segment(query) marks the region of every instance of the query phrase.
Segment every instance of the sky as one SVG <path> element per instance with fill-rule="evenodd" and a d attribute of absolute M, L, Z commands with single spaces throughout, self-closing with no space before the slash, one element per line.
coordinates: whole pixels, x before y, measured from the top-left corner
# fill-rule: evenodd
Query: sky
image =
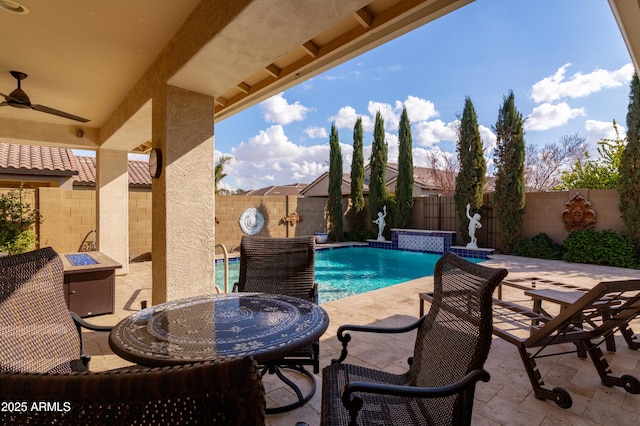
<path fill-rule="evenodd" d="M 557 143 L 562 136 L 578 133 L 586 139 L 593 154 L 599 139 L 614 137 L 612 120 L 616 120 L 624 136 L 630 82 L 633 71 L 630 56 L 608 3 L 604 0 L 478 0 L 473 3 L 357 57 L 216 124 L 215 131 L 215 160 L 224 154 L 233 158 L 224 170 L 227 175 L 220 183 L 220 188 L 249 190 L 275 185 L 309 183 L 328 170 L 330 128 L 334 122 L 338 130 L 345 174 L 350 172 L 355 119 L 361 115 L 364 126 L 364 156 L 367 163 L 371 153 L 372 133 L 376 112 L 380 111 L 384 119 L 389 162 L 397 162 L 398 121 L 404 105 L 407 109 L 412 129 L 414 165 L 427 167 L 426 154 L 434 149 L 441 156 L 456 155 L 456 129 L 467 95 L 475 107 L 484 147 L 490 159 L 496 139 L 492 131 L 505 95 L 513 90 L 518 111 L 525 117 L 525 142 L 541 147 L 548 143 Z"/>

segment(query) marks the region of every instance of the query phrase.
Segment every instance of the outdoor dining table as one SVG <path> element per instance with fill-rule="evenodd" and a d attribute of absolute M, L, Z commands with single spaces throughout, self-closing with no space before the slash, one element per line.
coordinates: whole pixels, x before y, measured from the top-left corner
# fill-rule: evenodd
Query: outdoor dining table
<path fill-rule="evenodd" d="M 140 311 L 119 322 L 109 334 L 109 344 L 113 352 L 125 359 L 144 366 L 155 367 L 206 361 L 223 357 L 232 358 L 251 356 L 259 363 L 278 358 L 293 350 L 312 343 L 326 331 L 329 321 L 326 311 L 315 303 L 284 295 L 260 293 L 229 293 L 193 297 L 162 303 Z"/>

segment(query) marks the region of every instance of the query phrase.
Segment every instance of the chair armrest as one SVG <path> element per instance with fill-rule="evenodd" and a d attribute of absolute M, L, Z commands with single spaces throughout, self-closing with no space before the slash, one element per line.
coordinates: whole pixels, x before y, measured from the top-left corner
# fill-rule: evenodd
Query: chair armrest
<path fill-rule="evenodd" d="M 83 328 L 94 331 L 106 332 L 110 332 L 113 326 L 103 326 L 92 324 L 86 321 L 73 312 L 70 312 L 73 319 L 75 323 L 79 333 L 81 333 L 81 328 Z"/>
<path fill-rule="evenodd" d="M 103 332 L 110 332 L 113 326 L 101 326 L 92 324 L 79 317 L 76 313 L 70 312 L 72 318 L 76 326 L 79 337 L 81 359 L 84 365 L 88 368 L 91 358 L 91 356 L 84 353 L 84 347 L 82 335 L 82 328 L 94 331 Z"/>
<path fill-rule="evenodd" d="M 397 334 L 411 331 L 419 327 L 426 317 L 421 317 L 412 323 L 402 327 L 376 327 L 372 326 L 346 325 L 340 326 L 337 332 L 337 339 L 341 342 L 343 347 L 339 359 L 332 359 L 331 363 L 340 363 L 347 357 L 348 352 L 347 346 L 351 339 L 351 335 L 345 332 L 350 331 L 391 334 Z"/>
<path fill-rule="evenodd" d="M 355 392 L 398 396 L 402 397 L 417 398 L 437 398 L 450 396 L 464 391 L 463 404 L 473 401 L 475 386 L 478 381 L 488 382 L 490 378 L 490 374 L 484 368 L 480 368 L 471 371 L 464 377 L 458 381 L 445 386 L 432 388 L 428 387 L 416 387 L 410 386 L 388 385 L 376 383 L 358 382 L 351 382 L 346 384 L 343 389 L 341 398 L 343 404 L 350 414 L 353 425 L 359 411 L 363 405 L 363 400 L 358 396 L 351 396 Z M 467 414 L 471 416 L 470 410 Z"/>

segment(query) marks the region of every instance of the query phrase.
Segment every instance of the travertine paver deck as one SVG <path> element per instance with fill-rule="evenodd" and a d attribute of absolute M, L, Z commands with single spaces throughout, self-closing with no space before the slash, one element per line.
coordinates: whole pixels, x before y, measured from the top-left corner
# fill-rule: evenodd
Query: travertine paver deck
<path fill-rule="evenodd" d="M 640 395 L 632 395 L 619 388 L 609 388 L 601 385 L 591 360 L 581 360 L 571 354 L 539 360 L 540 370 L 549 386 L 563 386 L 572 394 L 574 405 L 568 410 L 559 409 L 553 402 L 536 400 L 515 346 L 494 337 L 491 351 L 485 367 L 492 374 L 489 383 L 479 383 L 477 388 L 473 423 L 479 425 L 640 425 Z M 415 319 L 419 311 L 418 293 L 432 289 L 432 279 L 427 277 L 372 292 L 323 304 L 331 319 L 329 328 L 321 340 L 321 368 L 340 352 L 340 345 L 335 336 L 339 325 L 347 323 L 392 326 L 405 324 Z M 484 265 L 507 268 L 510 272 L 509 277 L 539 276 L 589 287 L 602 280 L 640 278 L 640 270 L 634 270 L 497 255 Z M 394 372 L 403 372 L 412 350 L 413 336 L 381 335 L 365 336 L 354 334 L 347 362 L 368 365 Z M 112 324 L 138 310 L 142 300 L 150 300 L 151 288 L 151 263 L 131 264 L 130 274 L 116 278 L 116 314 L 91 318 L 92 323 Z M 85 332 L 86 351 L 92 355 L 91 369 L 95 371 L 129 365 L 111 352 L 104 334 Z M 321 400 L 319 390 L 308 404 L 292 412 L 267 416 L 268 425 L 294 425 L 299 421 L 305 421 L 311 426 L 318 425 Z M 616 337 L 618 348 L 616 353 L 604 352 L 616 375 L 632 374 L 640 378 L 640 351 L 629 350 L 621 337 Z M 287 390 L 268 378 L 265 381 L 270 406 L 289 395 Z M 505 288 L 505 298 L 524 299 L 523 293 L 513 293 L 513 289 Z M 635 332 L 640 331 L 640 320 L 636 320 Z"/>

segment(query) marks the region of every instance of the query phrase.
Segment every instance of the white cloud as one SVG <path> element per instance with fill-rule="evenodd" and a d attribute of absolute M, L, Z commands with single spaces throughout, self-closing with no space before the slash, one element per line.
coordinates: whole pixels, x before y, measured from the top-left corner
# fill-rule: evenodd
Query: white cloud
<path fill-rule="evenodd" d="M 434 147 L 426 148 L 419 147 L 413 149 L 413 153 L 414 165 L 420 167 L 431 167 L 432 163 L 428 160 L 432 154 L 435 154 L 435 157 L 441 161 L 435 166 L 445 170 L 447 161 L 457 161 L 457 153 L 445 151 L 437 146 L 432 146 Z"/>
<path fill-rule="evenodd" d="M 617 136 L 611 121 L 607 122 L 594 120 L 586 120 L 585 125 L 586 138 L 590 147 L 595 148 L 598 141 L 602 139 L 616 139 Z M 616 122 L 620 139 L 624 138 L 626 135 L 626 129 Z"/>
<path fill-rule="evenodd" d="M 263 130 L 257 135 L 249 139 L 248 142 L 241 142 L 238 147 L 231 150 L 238 161 L 252 161 L 261 162 L 266 160 L 271 162 L 277 160 L 295 157 L 302 148 L 290 141 L 285 134 L 282 125 L 275 125 Z"/>
<path fill-rule="evenodd" d="M 300 121 L 304 119 L 306 114 L 310 109 L 302 105 L 298 101 L 290 105 L 286 99 L 285 100 L 283 92 L 264 101 L 259 105 L 264 115 L 266 121 L 278 124 L 285 125 L 295 121 Z"/>
<path fill-rule="evenodd" d="M 459 119 L 449 123 L 444 123 L 441 119 L 431 121 L 424 121 L 412 124 L 415 131 L 412 135 L 414 143 L 420 146 L 424 146 L 428 147 L 440 142 L 445 141 L 456 142 L 458 138 L 457 133 L 457 129 L 459 125 Z"/>
<path fill-rule="evenodd" d="M 384 129 L 394 130 L 398 129 L 399 122 L 403 104 L 399 101 L 395 101 L 395 107 L 390 104 L 373 101 L 369 101 L 368 106 L 368 111 L 374 123 L 377 112 L 379 111 L 384 121 Z"/>
<path fill-rule="evenodd" d="M 544 103 L 535 107 L 529 116 L 527 116 L 524 126 L 525 130 L 530 131 L 539 131 L 546 130 L 566 124 L 569 120 L 579 116 L 583 116 L 587 114 L 584 108 L 571 108 L 567 103 L 563 102 L 562 103 L 556 104 Z"/>
<path fill-rule="evenodd" d="M 336 115 L 330 117 L 328 121 L 335 122 L 338 129 L 345 128 L 352 129 L 358 116 L 362 117 L 364 131 L 373 131 L 376 115 L 379 110 L 384 121 L 384 128 L 387 130 L 396 130 L 398 129 L 403 107 L 407 107 L 407 112 L 412 125 L 431 118 L 437 117 L 439 114 L 432 102 L 428 100 L 413 96 L 408 96 L 404 102 L 396 100 L 393 104 L 375 101 L 369 101 L 367 108 L 368 114 L 358 114 L 354 107 L 348 106 L 341 108 Z"/>
<path fill-rule="evenodd" d="M 422 121 L 437 117 L 439 114 L 434 105 L 431 101 L 416 97 L 412 96 L 408 96 L 404 103 L 405 108 L 406 106 L 408 117 L 411 122 L 415 122 Z"/>
<path fill-rule="evenodd" d="M 328 138 L 328 133 L 326 129 L 327 128 L 311 126 L 305 129 L 304 131 L 310 139 L 311 138 Z"/>
<path fill-rule="evenodd" d="M 531 97 L 536 103 L 545 102 L 551 102 L 566 98 L 577 98 L 584 97 L 607 88 L 614 88 L 628 83 L 631 79 L 634 69 L 632 64 L 626 64 L 619 69 L 611 71 L 603 69 L 597 69 L 590 73 L 585 74 L 577 72 L 567 79 L 565 79 L 566 70 L 572 65 L 568 63 L 558 69 L 553 75 L 546 77 L 542 80 L 533 84 L 531 92 Z"/>
<path fill-rule="evenodd" d="M 340 109 L 336 115 L 329 117 L 329 122 L 335 123 L 337 129 L 347 128 L 352 130 L 359 115 L 361 116 L 364 131 L 372 131 L 374 123 L 369 116 L 363 116 L 358 114 L 354 108 L 350 106 L 345 106 Z"/>
<path fill-rule="evenodd" d="M 286 135 L 282 126 L 275 124 L 231 150 L 234 160 L 224 169 L 228 176 L 223 180 L 226 189 L 230 185 L 236 188 L 253 189 L 268 186 L 302 182 L 308 184 L 328 169 L 329 149 L 328 141 L 317 145 L 307 146 L 302 146 L 292 142 Z M 341 143 L 344 170 L 350 170 L 352 151 L 352 146 Z"/>
<path fill-rule="evenodd" d="M 479 125 L 479 130 L 482 142 L 483 142 L 483 147 L 485 151 L 485 154 L 489 154 L 496 146 L 497 138 L 491 129 L 483 125 Z"/>

